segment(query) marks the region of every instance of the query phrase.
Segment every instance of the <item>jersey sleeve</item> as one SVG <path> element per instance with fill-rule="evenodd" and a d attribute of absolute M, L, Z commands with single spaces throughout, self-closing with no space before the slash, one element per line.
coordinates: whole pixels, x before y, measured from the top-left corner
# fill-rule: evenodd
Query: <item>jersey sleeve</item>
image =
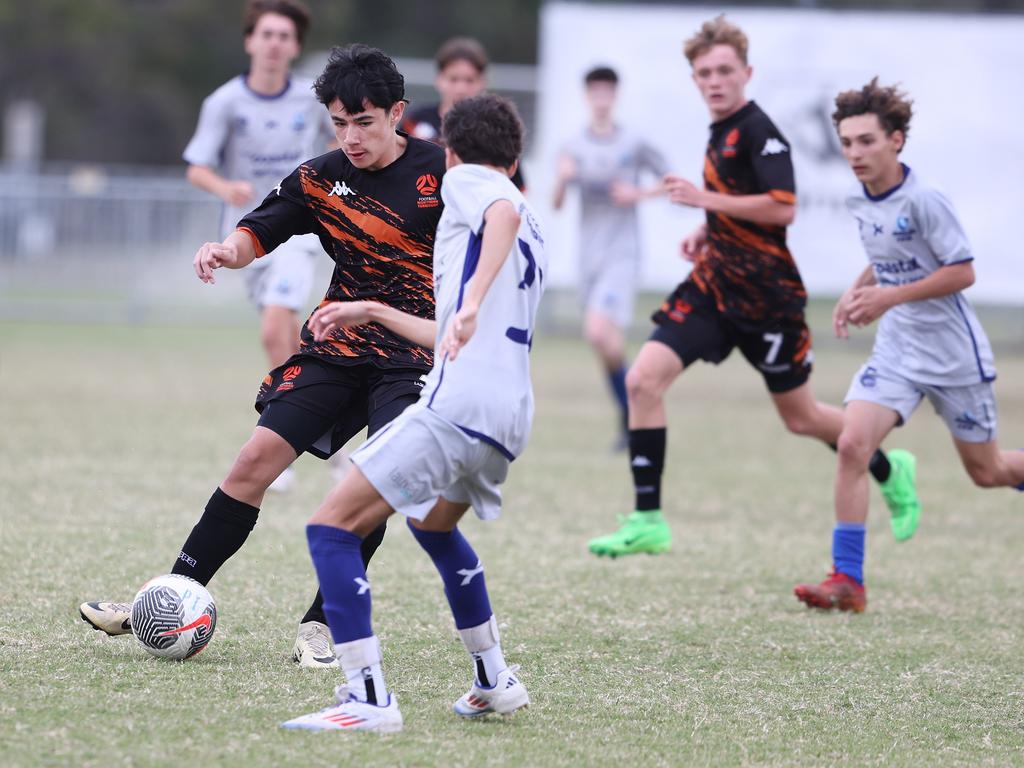
<path fill-rule="evenodd" d="M 196 131 L 183 152 L 183 159 L 189 164 L 216 167 L 221 164 L 224 148 L 230 135 L 230 105 L 228 100 L 216 92 L 206 98 L 202 105 Z"/>
<path fill-rule="evenodd" d="M 935 190 L 929 190 L 917 201 L 920 208 L 918 213 L 922 229 L 922 236 L 941 265 L 948 265 L 973 259 L 973 255 L 965 232 L 949 200 L 941 193 Z"/>
<path fill-rule="evenodd" d="M 747 150 L 760 193 L 766 193 L 779 202 L 795 204 L 796 198 L 795 178 L 789 143 L 772 123 L 765 122 L 757 124 L 747 137 Z"/>
<path fill-rule="evenodd" d="M 313 211 L 309 208 L 302 188 L 301 167 L 294 171 L 269 193 L 260 206 L 242 218 L 237 225 L 237 229 L 247 230 L 256 238 L 263 253 L 268 253 L 293 236 L 318 232 L 318 223 Z"/>
<path fill-rule="evenodd" d="M 483 178 L 471 172 L 458 172 L 458 167 L 448 171 L 443 178 L 442 191 L 445 208 L 460 221 L 464 222 L 475 233 L 480 234 L 484 224 L 484 215 L 489 207 L 498 200 L 507 199 L 511 201 L 514 188 L 511 184 L 501 184 L 491 179 Z"/>
<path fill-rule="evenodd" d="M 664 176 L 668 171 L 668 165 L 662 153 L 650 144 L 645 141 L 641 141 L 638 148 L 640 168 L 645 168 L 658 177 Z"/>

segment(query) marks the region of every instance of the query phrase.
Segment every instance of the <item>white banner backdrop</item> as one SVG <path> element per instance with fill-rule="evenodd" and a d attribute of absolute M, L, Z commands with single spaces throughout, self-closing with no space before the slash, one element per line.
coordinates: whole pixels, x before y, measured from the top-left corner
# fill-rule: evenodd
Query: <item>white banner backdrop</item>
<path fill-rule="evenodd" d="M 754 73 L 748 91 L 791 141 L 797 178 L 798 214 L 788 239 L 811 295 L 838 295 L 866 264 L 853 221 L 842 201 L 855 182 L 839 151 L 830 117 L 836 92 L 865 85 L 876 73 L 884 84 L 900 83 L 913 97 L 915 113 L 903 159 L 922 179 L 947 193 L 960 215 L 976 253 L 977 282 L 968 294 L 976 301 L 1024 303 L 1024 246 L 1014 232 L 1014 221 L 1024 213 L 1024 85 L 1024 17 L 643 6 L 553 3 L 544 6 L 541 27 L 538 128 L 529 176 L 530 194 L 548 226 L 551 283 L 562 286 L 575 285 L 578 219 L 574 201 L 557 214 L 549 208 L 557 148 L 587 120 L 581 77 L 593 66 L 606 63 L 620 73 L 619 122 L 638 131 L 666 154 L 671 167 L 700 185 L 709 118 L 682 52 L 682 44 L 705 20 L 723 11 L 748 34 Z M 702 214 L 660 200 L 645 204 L 640 212 L 645 246 L 643 286 L 668 291 L 689 269 L 678 257 L 678 240 L 702 220 Z"/>

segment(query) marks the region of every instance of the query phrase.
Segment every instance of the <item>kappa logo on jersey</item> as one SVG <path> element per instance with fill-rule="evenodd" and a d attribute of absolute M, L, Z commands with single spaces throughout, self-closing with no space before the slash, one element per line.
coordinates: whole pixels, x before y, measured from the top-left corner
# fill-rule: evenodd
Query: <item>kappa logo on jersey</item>
<path fill-rule="evenodd" d="M 740 133 L 738 128 L 733 128 L 727 135 L 725 139 L 725 145 L 722 151 L 723 157 L 735 157 L 737 154 L 737 147 L 740 137 Z"/>
<path fill-rule="evenodd" d="M 439 186 L 437 177 L 432 174 L 425 174 L 418 177 L 416 181 L 416 188 L 421 196 L 417 202 L 418 208 L 431 208 L 436 207 L 441 203 L 436 195 Z"/>
<path fill-rule="evenodd" d="M 346 196 L 355 194 L 355 190 L 349 187 L 345 181 L 339 182 L 336 181 L 328 195 L 328 197 L 333 196 Z"/>
<path fill-rule="evenodd" d="M 788 148 L 780 139 L 772 137 L 766 140 L 765 144 L 761 152 L 761 156 L 766 156 L 788 152 Z"/>

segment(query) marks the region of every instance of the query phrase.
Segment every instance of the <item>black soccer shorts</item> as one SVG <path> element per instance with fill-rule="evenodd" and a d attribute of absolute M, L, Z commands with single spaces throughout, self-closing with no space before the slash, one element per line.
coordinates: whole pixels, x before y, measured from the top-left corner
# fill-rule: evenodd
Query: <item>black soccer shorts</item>
<path fill-rule="evenodd" d="M 803 319 L 770 320 L 748 326 L 739 324 L 719 311 L 712 298 L 688 280 L 680 284 L 651 319 L 657 324 L 649 339 L 669 346 L 679 357 L 685 368 L 700 359 L 717 365 L 727 358 L 734 348 L 739 348 L 746 360 L 761 373 L 767 388 L 772 394 L 780 394 L 795 389 L 808 381 L 812 367 L 811 333 Z"/>
<path fill-rule="evenodd" d="M 260 415 L 258 425 L 272 430 L 286 440 L 298 454 L 308 452 L 322 459 L 329 458 L 365 427 L 371 435 L 388 424 L 410 405 L 418 400 L 423 384 L 424 371 L 417 368 L 383 369 L 369 362 L 358 362 L 351 364 L 331 364 L 311 355 L 297 354 L 268 374 L 261 385 L 255 406 Z"/>

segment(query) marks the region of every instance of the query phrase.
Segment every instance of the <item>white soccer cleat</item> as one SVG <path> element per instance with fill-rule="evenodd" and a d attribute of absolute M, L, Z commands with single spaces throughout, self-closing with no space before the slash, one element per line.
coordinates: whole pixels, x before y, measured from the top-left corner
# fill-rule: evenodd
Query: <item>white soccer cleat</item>
<path fill-rule="evenodd" d="M 282 728 L 324 731 L 369 731 L 385 733 L 402 731 L 403 719 L 398 707 L 396 697 L 389 693 L 387 704 L 382 706 L 367 703 L 350 696 L 346 686 L 339 686 L 335 691 L 338 703 L 328 708 L 281 723 Z"/>
<path fill-rule="evenodd" d="M 519 665 L 512 665 L 498 674 L 495 685 L 489 688 L 481 687 L 476 681 L 469 691 L 454 704 L 453 709 L 455 713 L 463 717 L 472 718 L 494 713 L 508 715 L 529 705 L 529 697 L 525 687 L 515 674 L 519 670 Z"/>
<path fill-rule="evenodd" d="M 294 484 L 295 480 L 295 470 L 291 467 L 287 467 L 281 473 L 268 487 L 268 491 L 279 493 L 286 493 L 290 491 Z"/>
<path fill-rule="evenodd" d="M 131 604 L 107 602 L 87 602 L 80 605 L 80 616 L 95 629 L 103 632 L 110 636 L 114 636 L 133 633 L 131 625 Z"/>
<path fill-rule="evenodd" d="M 325 624 L 315 621 L 308 621 L 299 625 L 296 639 L 293 649 L 293 658 L 302 668 L 336 668 L 340 666 L 333 647 L 329 629 Z"/>

